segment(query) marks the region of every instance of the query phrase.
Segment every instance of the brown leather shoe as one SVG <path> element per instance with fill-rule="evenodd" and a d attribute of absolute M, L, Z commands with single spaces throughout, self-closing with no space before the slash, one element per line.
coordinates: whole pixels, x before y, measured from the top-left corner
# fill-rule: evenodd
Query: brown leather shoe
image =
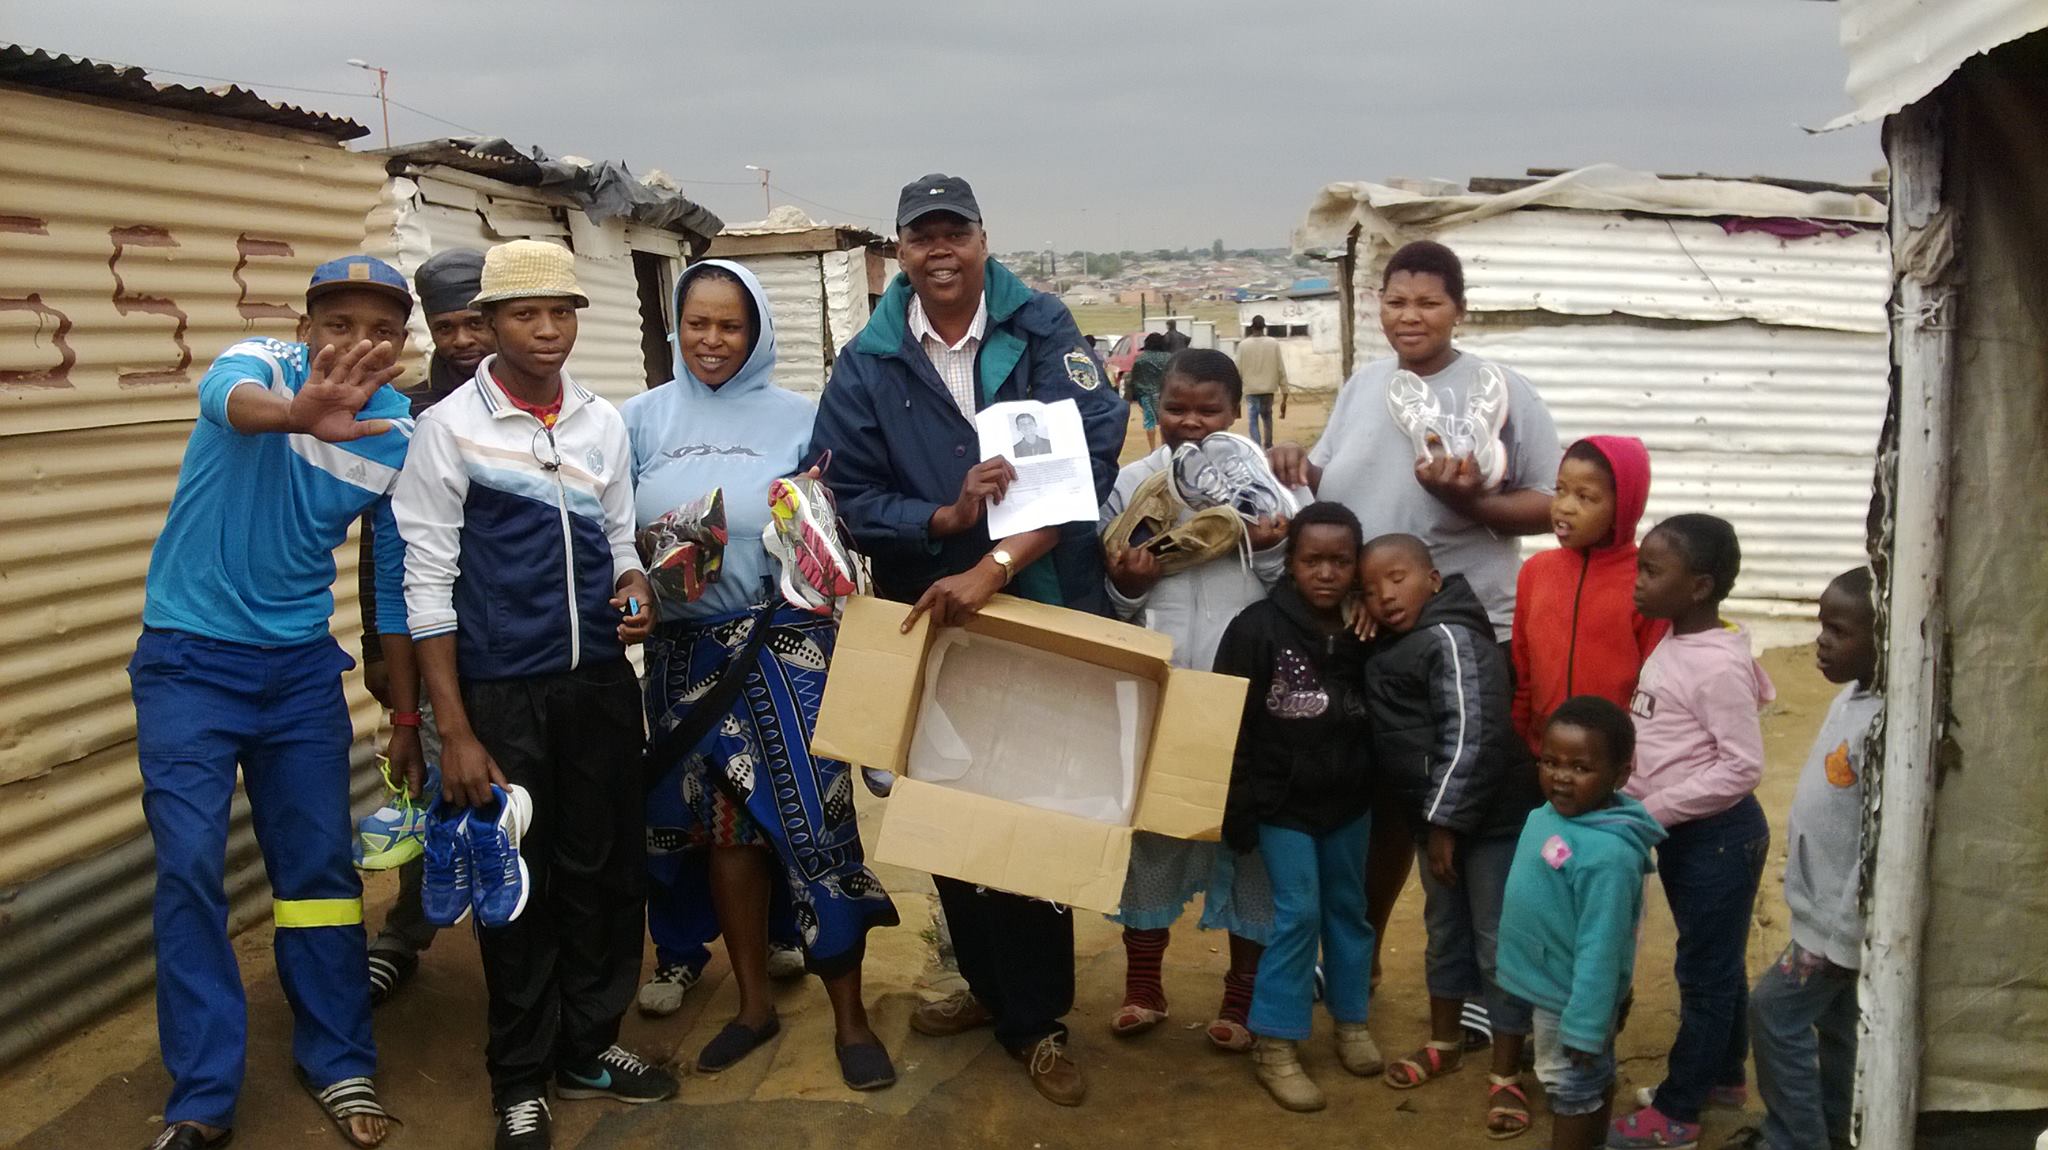
<path fill-rule="evenodd" d="M 910 1020 L 911 1028 L 921 1034 L 933 1037 L 949 1037 L 994 1024 L 994 1015 L 969 991 L 959 991 L 941 1000 L 923 1003 L 913 1010 Z"/>
<path fill-rule="evenodd" d="M 1050 1034 L 1027 1052 L 1019 1052 L 1014 1055 L 1027 1064 L 1027 1072 L 1038 1092 L 1049 1101 L 1062 1106 L 1079 1106 L 1085 1098 L 1086 1084 L 1079 1069 L 1067 1053 L 1065 1036 Z"/>

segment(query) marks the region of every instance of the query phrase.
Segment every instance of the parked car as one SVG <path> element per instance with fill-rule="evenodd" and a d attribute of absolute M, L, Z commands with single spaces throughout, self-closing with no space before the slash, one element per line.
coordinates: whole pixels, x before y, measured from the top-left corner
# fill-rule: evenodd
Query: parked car
<path fill-rule="evenodd" d="M 1110 375 L 1110 383 L 1121 392 L 1124 378 L 1130 371 L 1137 355 L 1142 349 L 1142 343 L 1145 333 L 1141 331 L 1115 337 L 1105 335 L 1097 337 L 1108 345 L 1103 353 L 1103 358 Z"/>

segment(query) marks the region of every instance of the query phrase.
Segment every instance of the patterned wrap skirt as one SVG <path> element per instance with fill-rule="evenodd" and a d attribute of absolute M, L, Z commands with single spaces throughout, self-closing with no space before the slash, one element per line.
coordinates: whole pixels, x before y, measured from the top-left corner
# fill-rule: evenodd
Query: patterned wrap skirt
<path fill-rule="evenodd" d="M 778 604 L 768 612 L 748 611 L 701 622 L 662 624 L 647 642 L 646 702 L 652 740 L 677 727 L 728 671 L 745 675 L 738 696 L 699 743 L 663 774 L 648 796 L 649 848 L 654 854 L 713 845 L 761 845 L 773 850 L 811 971 L 828 978 L 859 966 L 867 929 L 899 923 L 898 914 L 881 882 L 865 865 L 853 804 L 853 772 L 844 762 L 811 756 L 810 745 L 837 631 L 836 621 Z M 771 628 L 749 667 L 732 668 L 757 625 Z"/>

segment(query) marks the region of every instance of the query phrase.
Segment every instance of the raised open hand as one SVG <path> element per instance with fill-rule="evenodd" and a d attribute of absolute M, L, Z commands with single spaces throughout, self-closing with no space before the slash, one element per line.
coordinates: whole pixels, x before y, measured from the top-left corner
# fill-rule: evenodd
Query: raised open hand
<path fill-rule="evenodd" d="M 326 345 L 313 358 L 307 379 L 291 399 L 288 419 L 290 430 L 328 442 L 339 443 L 388 432 L 392 425 L 387 419 L 358 420 L 357 415 L 378 389 L 402 374 L 392 343 L 363 340 L 343 352 Z"/>

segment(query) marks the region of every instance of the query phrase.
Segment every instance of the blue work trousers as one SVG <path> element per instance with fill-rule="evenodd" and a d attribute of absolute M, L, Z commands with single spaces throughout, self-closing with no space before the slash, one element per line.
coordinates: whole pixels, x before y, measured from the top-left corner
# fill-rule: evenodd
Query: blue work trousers
<path fill-rule="evenodd" d="M 243 988 L 229 936 L 225 868 L 231 806 L 238 763 L 273 897 L 275 962 L 294 1017 L 293 1058 L 316 1087 L 372 1073 L 375 1063 L 360 883 L 350 861 L 349 750 L 353 735 L 340 677 L 354 663 L 330 637 L 286 648 L 262 648 L 155 629 L 144 632 L 129 667 L 136 712 L 144 811 L 157 850 L 154 922 L 160 1047 L 173 1083 L 164 1111 L 165 1123 L 188 1121 L 231 1128 L 244 1070 L 247 1023 Z"/>

